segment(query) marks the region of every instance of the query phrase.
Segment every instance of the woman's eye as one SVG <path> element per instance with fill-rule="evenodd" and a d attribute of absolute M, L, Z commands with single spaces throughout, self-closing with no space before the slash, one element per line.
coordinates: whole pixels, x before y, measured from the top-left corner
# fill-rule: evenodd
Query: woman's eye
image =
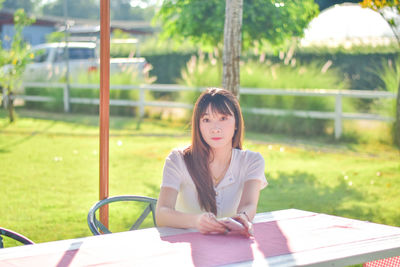
<path fill-rule="evenodd" d="M 227 120 L 228 118 L 226 116 L 222 116 L 221 119 L 223 121 Z"/>
<path fill-rule="evenodd" d="M 204 118 L 203 117 L 202 122 L 209 122 L 209 119 L 208 118 Z"/>

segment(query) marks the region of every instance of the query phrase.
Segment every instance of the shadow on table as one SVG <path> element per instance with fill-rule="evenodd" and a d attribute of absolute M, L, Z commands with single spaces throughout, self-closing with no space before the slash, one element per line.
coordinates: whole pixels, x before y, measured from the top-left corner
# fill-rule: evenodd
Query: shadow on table
<path fill-rule="evenodd" d="M 194 266 L 211 266 L 224 265 L 249 261 L 256 263 L 268 262 L 267 257 L 286 255 L 285 260 L 291 261 L 290 250 L 287 243 L 287 239 L 281 231 L 276 221 L 258 223 L 254 224 L 254 230 L 255 234 L 254 238 L 247 238 L 243 236 L 235 234 L 221 235 L 204 235 L 197 232 L 162 237 L 161 239 L 174 244 L 181 243 L 189 243 L 191 250 L 191 258 Z"/>
<path fill-rule="evenodd" d="M 74 242 L 76 243 L 72 243 L 69 250 L 65 251 L 65 252 L 60 260 L 57 264 L 56 267 L 63 267 L 70 266 L 70 265 L 75 257 L 79 251 L 79 249 L 83 242 Z"/>

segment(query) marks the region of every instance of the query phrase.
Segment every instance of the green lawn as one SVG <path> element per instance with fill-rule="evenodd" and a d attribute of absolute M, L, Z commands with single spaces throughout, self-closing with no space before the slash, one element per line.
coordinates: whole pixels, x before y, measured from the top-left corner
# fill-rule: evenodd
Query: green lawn
<path fill-rule="evenodd" d="M 3 109 L 0 113 L 0 200 L 1 206 L 0 225 L 22 233 L 36 242 L 43 242 L 91 235 L 86 222 L 87 211 L 98 200 L 99 174 L 98 168 L 99 156 L 98 117 L 34 112 L 18 110 L 19 117 L 14 124 L 10 124 Z M 373 144 L 325 143 L 264 134 L 247 133 L 245 148 L 261 152 L 266 161 L 266 174 L 270 185 L 261 193 L 259 211 L 267 211 L 294 208 L 337 215 L 391 225 L 400 226 L 400 156 L 398 150 L 385 144 Z M 111 117 L 110 124 L 110 195 L 133 194 L 157 197 L 165 158 L 172 148 L 186 146 L 190 140 L 187 124 L 144 120 L 138 129 L 136 119 Z M 112 219 L 119 217 L 128 225 L 128 210 L 112 214 Z"/>

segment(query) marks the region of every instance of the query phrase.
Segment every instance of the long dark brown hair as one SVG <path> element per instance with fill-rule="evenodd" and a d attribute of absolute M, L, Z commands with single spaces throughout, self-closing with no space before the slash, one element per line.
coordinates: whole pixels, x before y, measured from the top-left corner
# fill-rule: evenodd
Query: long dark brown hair
<path fill-rule="evenodd" d="M 205 211 L 217 214 L 216 199 L 216 195 L 213 184 L 211 173 L 209 168 L 209 164 L 213 156 L 210 147 L 203 138 L 200 131 L 200 121 L 210 104 L 212 112 L 234 116 L 235 120 L 235 131 L 232 140 L 232 148 L 242 149 L 242 144 L 244 128 L 244 123 L 239 103 L 236 97 L 230 91 L 218 88 L 209 88 L 199 96 L 195 104 L 192 117 L 192 141 L 191 146 L 184 150 L 184 159 L 188 170 L 196 187 L 201 208 Z"/>

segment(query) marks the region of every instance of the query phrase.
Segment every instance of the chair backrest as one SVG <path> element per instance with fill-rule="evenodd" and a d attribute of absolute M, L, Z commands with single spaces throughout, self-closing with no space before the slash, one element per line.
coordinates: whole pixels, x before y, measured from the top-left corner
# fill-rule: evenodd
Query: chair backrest
<path fill-rule="evenodd" d="M 35 243 L 26 237 L 18 233 L 8 229 L 1 227 L 0 228 L 0 248 L 4 248 L 3 237 L 1 236 L 5 236 L 15 240 L 21 243 L 26 245 L 30 244 L 34 244 Z"/>
<path fill-rule="evenodd" d="M 151 211 L 152 214 L 154 226 L 156 226 L 155 214 L 155 210 L 157 199 L 148 197 L 141 196 L 127 195 L 123 195 L 121 196 L 115 196 L 104 199 L 97 202 L 89 211 L 87 218 L 88 225 L 91 231 L 94 235 L 98 235 L 111 233 L 111 231 L 100 222 L 96 217 L 96 211 L 101 207 L 110 203 L 115 202 L 125 202 L 129 201 L 134 202 L 142 202 L 147 203 L 142 213 L 129 230 L 135 230 L 139 228 L 142 223 L 146 218 Z"/>

